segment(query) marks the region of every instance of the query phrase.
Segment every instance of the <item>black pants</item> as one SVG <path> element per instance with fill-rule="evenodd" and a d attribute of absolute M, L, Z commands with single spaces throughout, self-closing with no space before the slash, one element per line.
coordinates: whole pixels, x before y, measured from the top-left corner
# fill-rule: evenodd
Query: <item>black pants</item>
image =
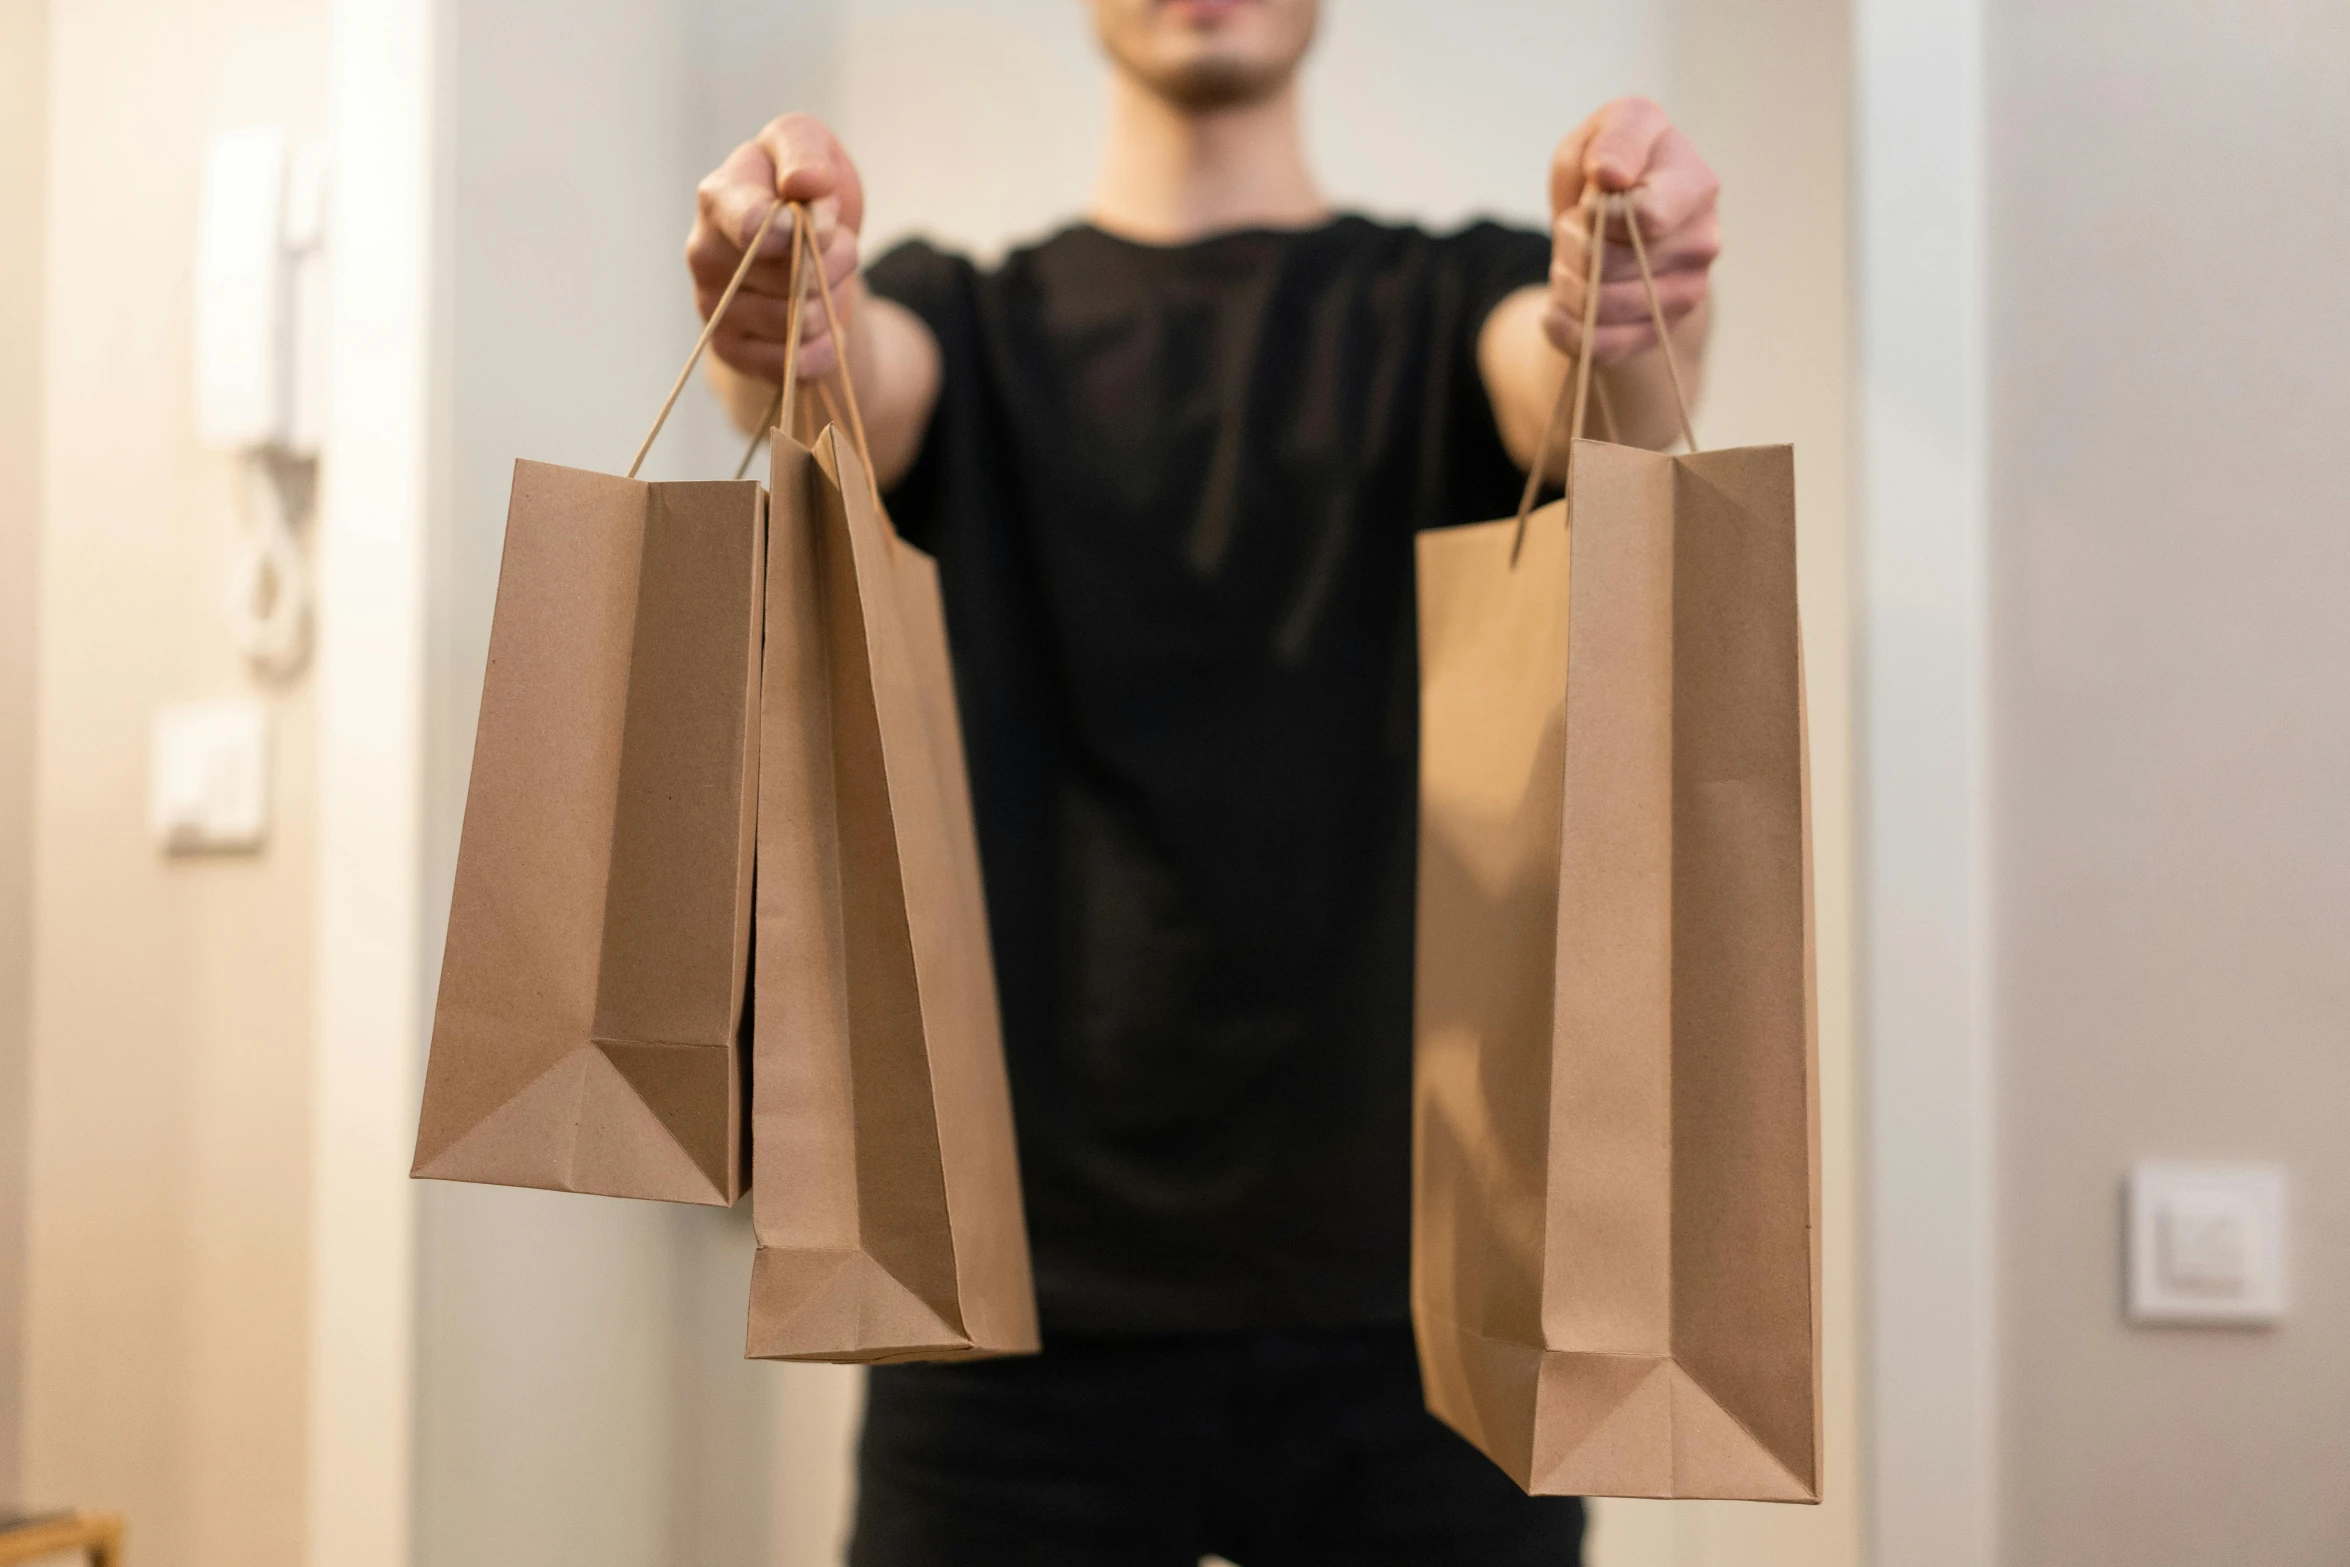
<path fill-rule="evenodd" d="M 1041 1357 L 874 1369 L 860 1449 L 860 1489 L 849 1567 L 1193 1567 L 1209 1552 L 1254 1567 L 1576 1567 L 1584 1524 L 1580 1500 L 1527 1497 L 1496 1467 L 1424 1410 L 1409 1328 L 1401 1327 L 1122 1339 L 1052 1339 Z"/>

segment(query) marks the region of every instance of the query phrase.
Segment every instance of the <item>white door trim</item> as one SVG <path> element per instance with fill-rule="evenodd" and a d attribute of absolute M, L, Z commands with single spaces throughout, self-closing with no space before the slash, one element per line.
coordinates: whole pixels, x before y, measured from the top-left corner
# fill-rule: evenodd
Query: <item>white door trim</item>
<path fill-rule="evenodd" d="M 307 1559 L 316 1567 L 409 1567 L 412 1499 L 414 1204 L 408 1180 L 423 1013 L 420 912 L 428 514 L 430 505 L 436 8 L 433 0 L 331 0 L 329 76 L 333 193 L 330 231 L 332 392 L 319 512 L 317 693 L 320 831 L 314 1077 Z"/>
<path fill-rule="evenodd" d="M 1984 83 L 1981 0 L 1859 0 L 1856 10 L 1856 190 L 1860 609 L 1861 1020 L 1868 1171 L 1863 1224 L 1869 1466 L 1868 1559 L 1882 1567 L 1991 1567 L 1997 1553 L 1993 1119 L 1987 864 Z"/>

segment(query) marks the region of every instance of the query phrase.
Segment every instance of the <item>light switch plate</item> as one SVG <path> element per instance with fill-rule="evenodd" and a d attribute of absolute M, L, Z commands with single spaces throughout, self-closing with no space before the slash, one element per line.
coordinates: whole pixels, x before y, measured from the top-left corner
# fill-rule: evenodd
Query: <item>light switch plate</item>
<path fill-rule="evenodd" d="M 2132 1168 L 2128 1186 L 2128 1312 L 2133 1322 L 2223 1325 L 2263 1325 L 2281 1320 L 2285 1307 L 2284 1172 L 2278 1165 L 2145 1161 Z"/>
<path fill-rule="evenodd" d="M 268 711 L 259 700 L 229 699 L 172 705 L 157 710 L 152 719 L 150 821 L 160 846 L 172 854 L 258 850 L 267 835 Z"/>

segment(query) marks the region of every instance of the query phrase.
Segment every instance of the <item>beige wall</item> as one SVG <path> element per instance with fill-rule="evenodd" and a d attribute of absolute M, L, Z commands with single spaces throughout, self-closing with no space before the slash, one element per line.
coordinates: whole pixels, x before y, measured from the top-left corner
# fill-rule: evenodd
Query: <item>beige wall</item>
<path fill-rule="evenodd" d="M 2342 447 L 2350 410 L 2350 12 L 2318 3 L 2146 8 L 2116 0 L 1995 0 L 1990 17 L 1993 691 L 1999 988 L 2004 1567 L 2336 1567 L 2350 1549 L 2350 1041 L 2350 829 L 2350 468 Z M 2129 1161 L 2148 1156 L 2280 1159 L 2290 1178 L 2292 1310 L 2277 1331 L 2133 1330 L 2118 1313 L 2117 1189 Z"/>
<path fill-rule="evenodd" d="M 277 692 L 272 839 L 259 856 L 167 862 L 144 831 L 148 717 L 157 703 L 250 689 L 219 611 L 237 515 L 231 463 L 194 445 L 190 404 L 190 274 L 200 158 L 213 128 L 271 118 L 317 129 L 326 9 L 321 0 L 74 0 L 51 15 L 45 494 L 41 541 L 25 1490 L 35 1498 L 126 1510 L 135 1558 L 175 1567 L 286 1565 L 301 1559 L 303 1493 L 307 1084 L 311 918 L 311 712 L 302 688 Z"/>
<path fill-rule="evenodd" d="M 0 0 L 0 1507 L 17 1500 L 20 1474 L 25 1125 L 31 962 L 31 867 L 37 538 L 40 519 L 44 186 L 46 140 L 47 0 Z"/>

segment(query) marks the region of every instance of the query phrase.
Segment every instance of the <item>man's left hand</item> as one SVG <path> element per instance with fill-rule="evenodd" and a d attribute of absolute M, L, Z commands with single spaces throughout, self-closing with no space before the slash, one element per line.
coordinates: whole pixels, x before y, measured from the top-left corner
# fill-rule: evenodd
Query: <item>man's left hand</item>
<path fill-rule="evenodd" d="M 1677 324 L 1706 302 L 1710 267 L 1719 253 L 1718 178 L 1690 141 L 1653 101 L 1629 96 L 1603 105 L 1558 145 L 1550 171 L 1554 249 L 1544 326 L 1552 345 L 1571 356 L 1577 349 L 1585 300 L 1586 192 L 1629 192 L 1667 324 Z M 1658 341 L 1653 316 L 1622 217 L 1609 221 L 1595 332 L 1595 363 L 1614 365 L 1645 351 Z"/>

